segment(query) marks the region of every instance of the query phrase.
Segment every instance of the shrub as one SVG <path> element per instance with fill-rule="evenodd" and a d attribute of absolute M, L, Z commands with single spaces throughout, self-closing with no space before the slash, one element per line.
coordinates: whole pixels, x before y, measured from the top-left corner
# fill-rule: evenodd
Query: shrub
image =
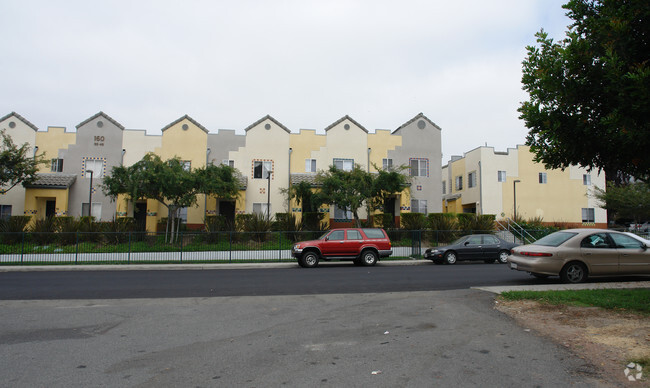
<path fill-rule="evenodd" d="M 31 216 L 12 216 L 7 219 L 0 219 L 0 232 L 2 237 L 1 242 L 8 244 L 16 244 L 22 241 L 24 231 L 27 225 L 31 219 Z"/>
<path fill-rule="evenodd" d="M 402 213 L 401 216 L 401 220 L 402 228 L 408 230 L 421 230 L 426 228 L 426 218 L 424 214 L 420 213 Z"/>
<path fill-rule="evenodd" d="M 458 224 L 456 220 L 456 213 L 432 213 L 427 216 L 427 224 L 431 232 L 428 233 L 428 239 L 437 243 L 442 242 L 450 242 L 456 239 L 458 235 L 457 231 L 458 229 Z"/>
<path fill-rule="evenodd" d="M 386 213 L 381 213 L 373 215 L 374 221 L 374 225 L 382 228 L 387 230 L 395 228 L 395 219 L 393 215 L 394 214 Z"/>
<path fill-rule="evenodd" d="M 134 218 L 130 217 L 121 217 L 111 221 L 102 223 L 101 225 L 101 229 L 107 241 L 107 242 L 116 244 L 128 242 L 130 233 L 136 231 L 136 222 Z"/>
<path fill-rule="evenodd" d="M 319 232 L 327 229 L 327 227 L 322 221 L 324 217 L 325 213 L 315 212 L 306 212 L 303 213 L 301 222 L 302 226 L 302 230 Z"/>
<path fill-rule="evenodd" d="M 43 219 L 35 221 L 28 229 L 32 234 L 31 235 L 35 242 L 40 245 L 46 245 L 51 243 L 55 241 L 56 237 L 55 233 L 57 230 L 57 223 L 54 217 L 48 217 Z"/>

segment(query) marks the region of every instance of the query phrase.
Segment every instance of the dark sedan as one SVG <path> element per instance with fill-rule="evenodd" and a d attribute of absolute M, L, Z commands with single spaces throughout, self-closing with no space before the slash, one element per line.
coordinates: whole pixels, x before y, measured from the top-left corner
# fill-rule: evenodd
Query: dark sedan
<path fill-rule="evenodd" d="M 494 235 L 488 234 L 475 234 L 461 237 L 450 245 L 430 248 L 425 251 L 424 258 L 431 260 L 436 264 L 453 264 L 460 260 L 481 260 L 487 263 L 493 263 L 496 259 L 500 263 L 504 264 L 507 262 L 511 249 L 519 245 L 514 243 L 508 242 Z"/>

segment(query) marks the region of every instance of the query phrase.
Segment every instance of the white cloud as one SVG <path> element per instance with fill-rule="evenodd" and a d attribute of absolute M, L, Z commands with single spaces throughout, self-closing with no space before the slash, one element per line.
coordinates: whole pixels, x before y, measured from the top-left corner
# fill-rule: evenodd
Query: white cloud
<path fill-rule="evenodd" d="M 269 113 L 295 132 L 301 128 L 322 129 L 347 113 L 369 129 L 394 129 L 421 111 L 441 127 L 445 159 L 454 154 L 461 154 L 486 142 L 502 150 L 524 141 L 526 130 L 515 109 L 525 97 L 520 87 L 521 67 L 526 45 L 534 43 L 534 33 L 542 28 L 559 38 L 568 22 L 559 1 L 382 1 L 184 1 L 64 1 L 3 1 L 0 31 L 7 45 L 0 59 L 2 94 L 0 98 L 0 115 L 15 110 L 44 130 L 49 125 L 63 125 L 70 128 L 102 109 L 128 128 L 146 129 L 154 134 L 170 122 L 187 113 L 213 131 L 220 128 L 241 129 Z"/>

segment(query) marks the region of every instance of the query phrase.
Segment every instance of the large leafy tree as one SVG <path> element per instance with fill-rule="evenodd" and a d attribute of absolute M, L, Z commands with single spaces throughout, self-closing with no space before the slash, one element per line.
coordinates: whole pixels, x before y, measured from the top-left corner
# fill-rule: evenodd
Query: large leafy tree
<path fill-rule="evenodd" d="M 34 182 L 37 178 L 37 172 L 40 165 L 46 163 L 42 154 L 36 155 L 29 155 L 31 148 L 27 143 L 20 146 L 15 144 L 10 136 L 6 134 L 4 130 L 0 130 L 0 135 L 0 194 L 6 193 L 18 184 L 28 184 Z"/>
<path fill-rule="evenodd" d="M 616 186 L 610 183 L 606 191 L 596 187 L 595 197 L 601 202 L 601 206 L 606 209 L 619 220 L 632 220 L 638 223 L 645 221 L 650 220 L 650 184 L 643 182 L 638 182 L 627 185 Z"/>
<path fill-rule="evenodd" d="M 523 63 L 523 89 L 528 92 L 530 99 L 522 103 L 518 110 L 529 129 L 526 142 L 536 156 L 536 160 L 551 168 L 565 168 L 572 164 L 579 164 L 585 167 L 604 170 L 608 180 L 620 183 L 627 174 L 646 180 L 650 177 L 650 158 L 645 156 L 650 148 L 650 36 L 650 3 L 646 0 L 572 0 L 563 6 L 572 22 L 563 40 L 555 43 L 543 30 L 537 34 L 537 45 L 527 47 L 528 54 Z"/>
<path fill-rule="evenodd" d="M 104 178 L 103 189 L 106 195 L 114 198 L 123 193 L 129 200 L 148 199 L 153 199 L 158 201 L 168 209 L 168 215 L 166 231 L 168 236 L 171 232 L 170 241 L 174 241 L 178 234 L 180 210 L 185 207 L 190 207 L 196 205 L 198 193 L 230 198 L 237 196 L 239 187 L 233 169 L 227 166 L 209 166 L 192 171 L 186 170 L 179 157 L 163 161 L 159 156 L 149 152 L 138 162 L 128 167 L 122 166 L 113 167 L 111 173 Z"/>
<path fill-rule="evenodd" d="M 352 212 L 356 226 L 361 225 L 358 213 L 359 209 L 365 206 L 370 210 L 383 209 L 385 200 L 389 195 L 400 192 L 405 188 L 408 182 L 408 178 L 397 170 L 387 171 L 381 170 L 376 174 L 365 171 L 358 164 L 350 171 L 344 171 L 331 165 L 328 171 L 320 172 L 315 179 L 320 189 L 314 194 L 316 203 L 327 203 Z"/>

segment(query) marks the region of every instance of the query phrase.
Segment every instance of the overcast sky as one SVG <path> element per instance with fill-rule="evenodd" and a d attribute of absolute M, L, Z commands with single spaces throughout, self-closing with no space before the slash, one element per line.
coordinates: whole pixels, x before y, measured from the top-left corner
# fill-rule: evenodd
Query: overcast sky
<path fill-rule="evenodd" d="M 0 33 L 2 44 L 0 59 L 0 117 L 15 111 L 44 131 L 49 126 L 66 126 L 70 132 L 78 124 L 101 110 L 129 129 L 146 129 L 151 135 L 186 113 L 213 132 L 222 129 L 242 130 L 268 113 L 295 133 L 302 129 L 321 130 L 347 114 L 371 132 L 377 129 L 393 130 L 421 112 L 442 128 L 443 162 L 486 143 L 501 152 L 524 142 L 527 131 L 516 110 L 527 95 L 521 89 L 521 63 L 526 54 L 525 46 L 535 43 L 534 34 L 542 28 L 557 40 L 563 38 L 569 20 L 561 6 L 567 0 L 501 0 L 485 1 L 395 0 L 169 1 L 165 0 L 145 1 L 62 1 L 0 0 Z"/>

